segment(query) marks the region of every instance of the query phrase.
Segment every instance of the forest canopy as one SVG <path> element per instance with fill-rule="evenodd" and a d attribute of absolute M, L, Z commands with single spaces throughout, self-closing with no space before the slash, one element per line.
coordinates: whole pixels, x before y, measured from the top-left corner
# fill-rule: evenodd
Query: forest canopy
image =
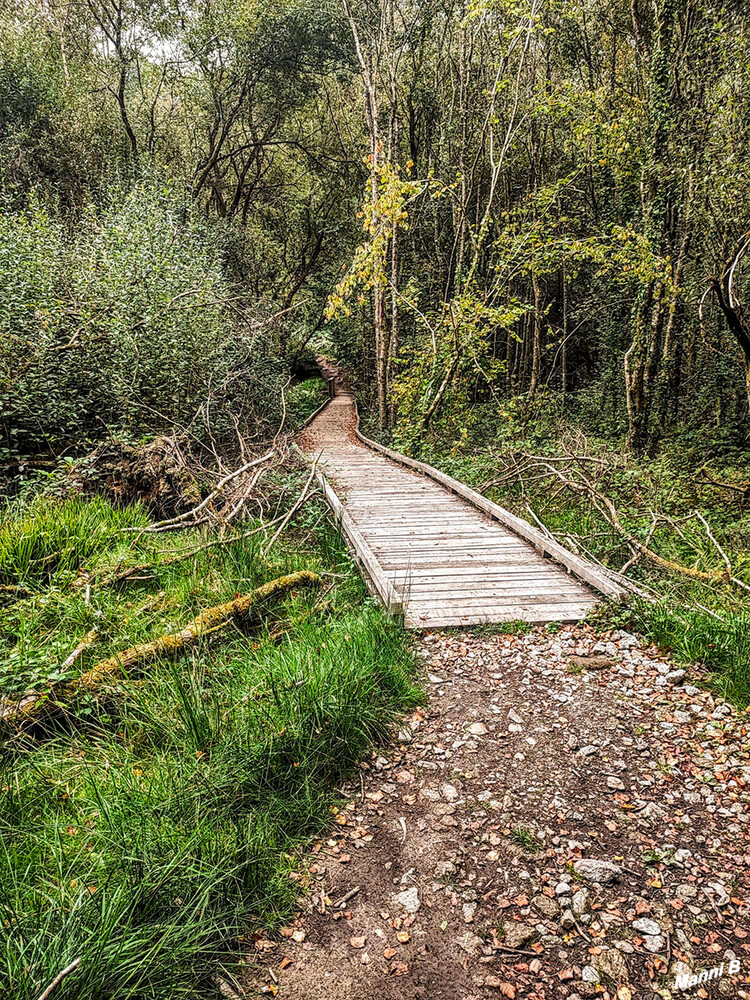
<path fill-rule="evenodd" d="M 750 222 L 748 11 L 742 2 L 557 0 L 448 2 L 274 2 L 183 4 L 169 2 L 6 2 L 0 20 L 0 224 L 3 447 L 10 458 L 50 452 L 118 428 L 139 432 L 157 423 L 189 422 L 209 398 L 219 425 L 236 415 L 254 432 L 280 419 L 282 389 L 307 344 L 347 363 L 382 427 L 393 426 L 406 446 L 417 447 L 432 431 L 462 440 L 486 420 L 503 420 L 512 399 L 566 407 L 602 434 L 624 435 L 635 453 L 653 449 L 675 428 L 692 428 L 726 446 L 745 442 L 750 381 L 747 257 Z"/>

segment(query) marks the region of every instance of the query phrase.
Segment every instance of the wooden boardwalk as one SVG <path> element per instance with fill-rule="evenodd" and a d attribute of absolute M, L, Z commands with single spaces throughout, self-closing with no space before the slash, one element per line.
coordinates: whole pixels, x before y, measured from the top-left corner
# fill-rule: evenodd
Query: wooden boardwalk
<path fill-rule="evenodd" d="M 394 613 L 403 613 L 406 628 L 424 628 L 468 625 L 521 619 L 531 622 L 580 620 L 600 599 L 591 587 L 611 597 L 620 596 L 621 588 L 594 565 L 586 563 L 529 525 L 442 474 L 371 442 L 359 434 L 353 396 L 341 391 L 315 417 L 299 437 L 300 448 L 310 457 L 318 456 L 319 478 L 329 503 L 342 522 L 343 531 L 369 583 Z"/>

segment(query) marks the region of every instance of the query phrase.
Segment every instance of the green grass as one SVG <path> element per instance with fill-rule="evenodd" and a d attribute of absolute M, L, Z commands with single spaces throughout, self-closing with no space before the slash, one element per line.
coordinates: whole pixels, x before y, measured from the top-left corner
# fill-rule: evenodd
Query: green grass
<path fill-rule="evenodd" d="M 750 704 L 750 612 L 742 610 L 735 614 L 716 615 L 706 611 L 676 604 L 668 599 L 652 603 L 635 599 L 621 608 L 604 609 L 601 620 L 605 624 L 628 629 L 639 633 L 655 643 L 662 649 L 671 653 L 678 662 L 689 665 L 694 664 L 704 668 L 711 683 L 723 696 L 743 707 Z"/>
<path fill-rule="evenodd" d="M 327 384 L 322 378 L 314 377 L 295 384 L 289 390 L 287 396 L 287 403 L 290 416 L 293 425 L 298 426 L 314 413 L 329 397 Z"/>
<path fill-rule="evenodd" d="M 535 833 L 531 830 L 521 826 L 516 826 L 511 833 L 511 841 L 528 853 L 538 853 L 542 850 L 544 846 Z"/>
<path fill-rule="evenodd" d="M 417 702 L 412 659 L 403 632 L 368 598 L 343 547 L 313 504 L 297 521 L 292 539 L 264 560 L 250 539 L 147 574 L 151 579 L 92 591 L 89 605 L 71 585 L 83 557 L 100 566 L 152 557 L 163 560 L 199 536 L 176 535 L 124 541 L 108 531 L 121 518 L 143 518 L 139 512 L 114 512 L 97 502 L 78 508 L 97 544 L 79 547 L 79 523 L 66 507 L 65 529 L 47 530 L 43 547 L 72 547 L 54 572 L 55 586 L 2 611 L 2 656 L 11 658 L 1 678 L 6 693 L 41 686 L 89 627 L 98 626 L 104 638 L 76 668 L 82 669 L 109 651 L 175 628 L 199 610 L 298 567 L 326 573 L 335 585 L 327 594 L 304 593 L 289 600 L 261 630 L 248 635 L 235 630 L 176 660 L 159 662 L 96 700 L 78 702 L 66 724 L 33 739 L 30 735 L 6 739 L 0 769 L 0 916 L 5 930 L 0 965 L 0 994 L 14 1000 L 31 1000 L 75 957 L 82 961 L 58 992 L 66 1000 L 170 1000 L 216 996 L 216 971 L 233 966 L 253 930 L 289 918 L 304 884 L 303 848 L 311 836 L 325 829 L 335 790 L 368 751 L 391 732 L 401 711 Z M 43 582 L 18 559 L 16 580 Z M 13 550 L 12 531 L 7 531 L 0 559 Z M 26 516 L 51 521 L 43 504 Z"/>

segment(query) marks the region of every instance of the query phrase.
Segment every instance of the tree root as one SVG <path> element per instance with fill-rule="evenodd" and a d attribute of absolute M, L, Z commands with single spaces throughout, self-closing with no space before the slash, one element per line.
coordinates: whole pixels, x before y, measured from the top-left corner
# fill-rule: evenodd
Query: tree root
<path fill-rule="evenodd" d="M 34 693 L 26 695 L 19 701 L 0 705 L 0 726 L 32 722 L 46 713 L 56 701 L 67 701 L 85 694 L 96 694 L 106 683 L 126 671 L 141 667 L 161 657 L 173 656 L 198 644 L 202 638 L 224 628 L 233 622 L 246 622 L 295 589 L 317 587 L 322 584 L 322 580 L 316 573 L 300 571 L 273 580 L 234 600 L 205 610 L 176 634 L 166 634 L 150 642 L 133 646 L 99 662 L 75 680 L 54 685 L 51 693 Z"/>

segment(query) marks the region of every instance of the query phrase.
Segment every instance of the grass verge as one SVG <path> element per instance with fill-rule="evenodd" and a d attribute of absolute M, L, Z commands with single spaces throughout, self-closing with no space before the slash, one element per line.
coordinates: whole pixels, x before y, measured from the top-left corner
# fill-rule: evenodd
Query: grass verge
<path fill-rule="evenodd" d="M 325 573 L 335 585 L 325 594 L 299 594 L 255 634 L 235 631 L 179 660 L 161 661 L 95 698 L 75 704 L 61 727 L 39 739 L 27 735 L 6 740 L 0 767 L 0 918 L 4 924 L 0 993 L 12 1000 L 32 1000 L 74 958 L 81 962 L 56 993 L 67 1000 L 160 1000 L 216 996 L 216 975 L 228 975 L 254 929 L 288 918 L 305 883 L 300 858 L 306 839 L 325 826 L 336 787 L 371 747 L 388 736 L 400 712 L 418 699 L 404 633 L 367 597 L 347 555 L 318 509 L 306 508 L 295 526 L 294 541 L 264 559 L 252 539 L 204 552 L 182 563 L 159 566 L 198 537 L 193 534 L 124 542 L 120 526 L 138 527 L 146 515 L 137 510 L 119 512 L 100 501 L 58 505 L 53 517 L 43 500 L 30 508 L 11 511 L 0 534 L 0 561 L 5 581 L 33 591 L 1 612 L 4 691 L 15 694 L 55 678 L 55 668 L 89 628 L 99 627 L 103 640 L 76 664 L 77 671 L 108 652 L 171 630 L 199 611 L 288 571 L 303 568 Z M 71 583 L 84 560 L 88 568 L 143 562 L 144 554 L 158 562 L 146 579 L 91 591 L 89 603 Z"/>

